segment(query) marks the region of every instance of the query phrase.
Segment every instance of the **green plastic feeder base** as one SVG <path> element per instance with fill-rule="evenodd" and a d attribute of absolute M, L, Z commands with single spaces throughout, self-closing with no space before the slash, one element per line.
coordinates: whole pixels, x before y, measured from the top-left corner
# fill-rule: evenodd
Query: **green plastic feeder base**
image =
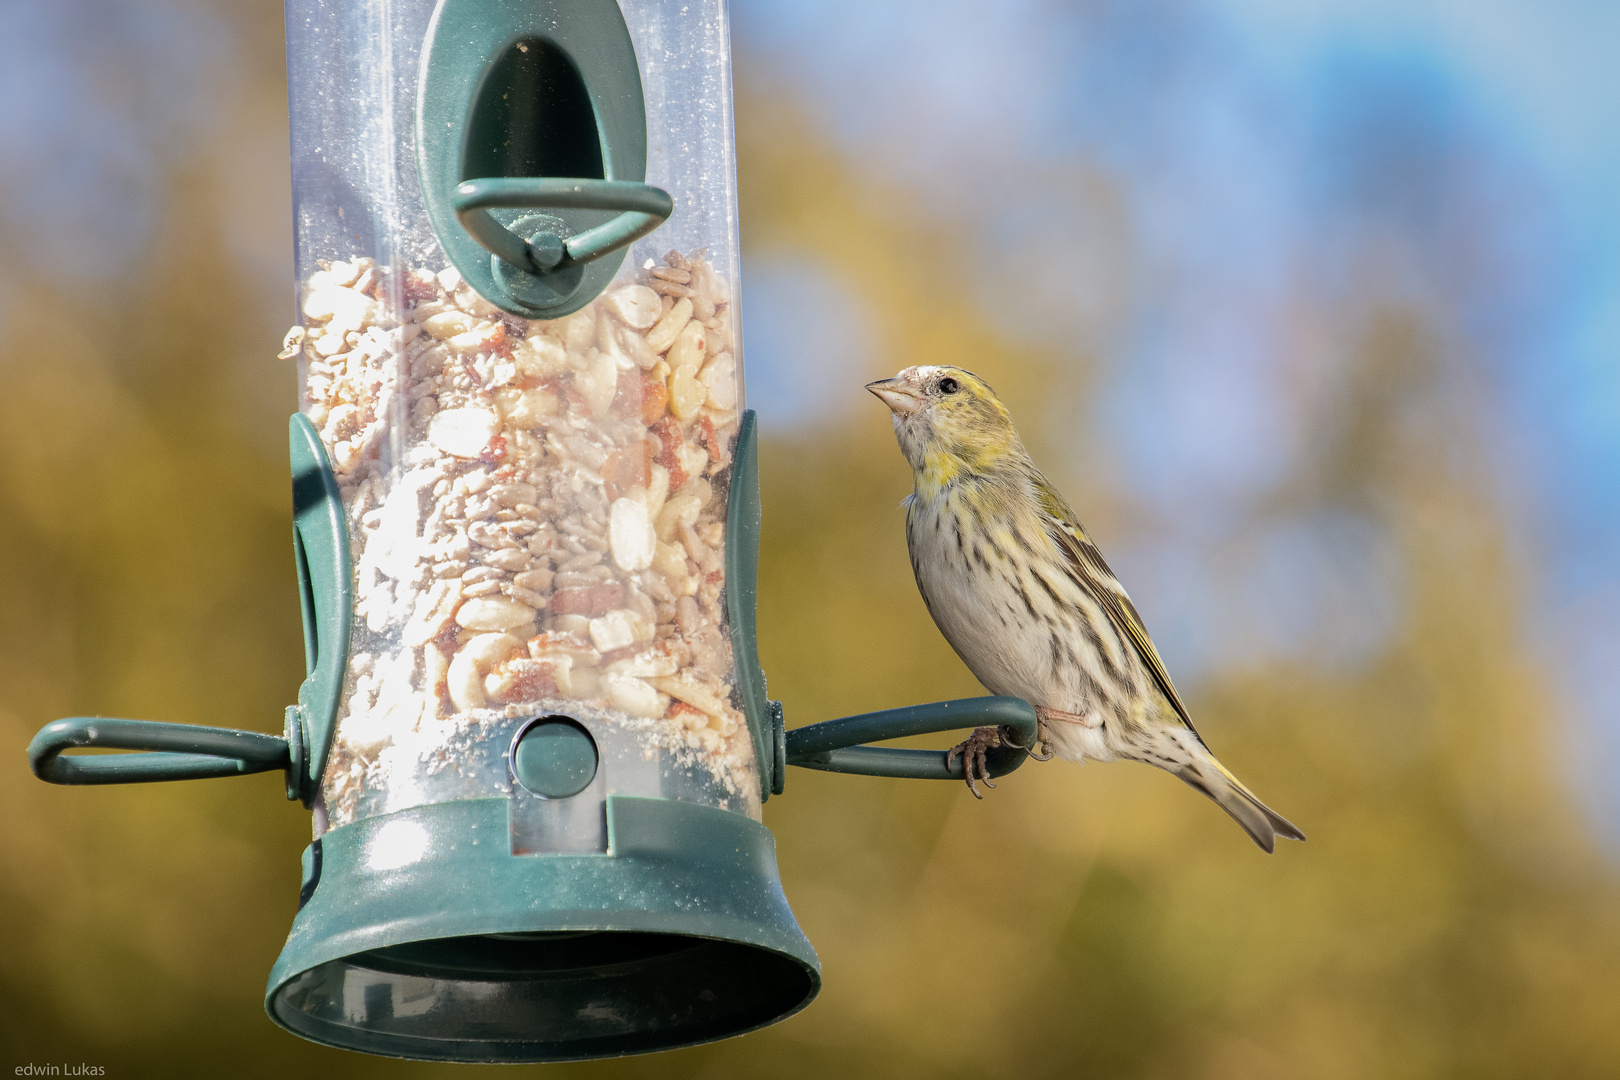
<path fill-rule="evenodd" d="M 305 851 L 302 905 L 267 987 L 266 1010 L 279 1025 L 314 1041 L 369 1053 L 424 1060 L 546 1062 L 628 1055 L 687 1046 L 756 1030 L 806 1007 L 820 989 L 819 961 L 791 914 L 776 869 L 774 837 L 763 826 L 737 813 L 677 801 L 609 795 L 607 802 L 608 853 L 511 855 L 508 798 L 470 800 L 409 809 L 331 830 Z"/>

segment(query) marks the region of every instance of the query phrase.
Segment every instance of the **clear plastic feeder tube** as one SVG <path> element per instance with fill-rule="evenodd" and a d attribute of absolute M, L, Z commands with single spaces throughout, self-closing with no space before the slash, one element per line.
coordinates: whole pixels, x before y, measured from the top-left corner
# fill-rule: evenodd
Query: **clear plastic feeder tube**
<path fill-rule="evenodd" d="M 603 756 L 606 790 L 710 803 L 758 817 L 760 794 L 754 747 L 739 702 L 724 600 L 727 490 L 743 395 L 736 309 L 738 254 L 727 20 L 722 2 L 626 0 L 619 6 L 635 51 L 647 116 L 647 181 L 672 195 L 676 210 L 665 224 L 633 245 L 616 279 L 597 297 L 565 318 L 536 322 L 510 313 L 479 294 L 448 261 L 425 211 L 415 138 L 422 47 L 435 11 L 434 0 L 288 0 L 298 318 L 283 356 L 297 359 L 302 410 L 319 431 L 337 477 L 351 532 L 357 607 L 342 705 L 320 794 L 329 826 L 419 805 L 507 793 L 511 742 L 531 718 L 562 715 L 589 731 Z"/>

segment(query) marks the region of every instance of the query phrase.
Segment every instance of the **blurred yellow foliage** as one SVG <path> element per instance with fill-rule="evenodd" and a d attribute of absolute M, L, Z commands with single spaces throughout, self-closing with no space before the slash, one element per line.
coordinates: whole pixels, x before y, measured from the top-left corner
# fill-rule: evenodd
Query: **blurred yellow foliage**
<path fill-rule="evenodd" d="M 1287 498 L 1355 497 L 1395 534 L 1403 566 L 1402 619 L 1377 658 L 1353 673 L 1302 662 L 1229 672 L 1190 696 L 1202 729 L 1232 768 L 1312 837 L 1267 859 L 1207 801 L 1149 768 L 1027 765 L 979 804 L 957 786 L 795 772 L 767 807 L 790 900 L 825 963 L 825 991 L 805 1013 L 754 1036 L 658 1057 L 548 1069 L 547 1075 L 1293 1078 L 1620 1075 L 1620 881 L 1587 837 L 1559 766 L 1558 693 L 1527 658 L 1515 561 L 1467 449 L 1481 435 L 1444 404 L 1448 378 L 1418 311 L 1389 310 L 1346 345 L 1356 357 L 1325 466 L 1293 479 Z M 178 186 L 163 248 L 93 311 L 62 285 L 38 281 L 0 313 L 0 590 L 0 731 L 12 749 L 0 795 L 0 1038 L 6 1065 L 84 1060 L 115 1076 L 442 1076 L 470 1069 L 383 1061 L 316 1047 L 274 1028 L 261 1011 L 262 984 L 293 916 L 306 818 L 282 800 L 278 776 L 144 787 L 57 789 L 29 778 L 20 750 L 43 721 L 96 713 L 274 729 L 302 674 L 280 432 L 234 418 L 220 342 L 265 356 L 253 385 L 292 406 L 292 374 L 272 361 L 276 340 L 234 341 L 234 312 L 283 302 L 245 293 L 218 238 L 180 211 L 220 197 L 204 168 Z M 839 426 L 786 440 L 765 431 L 761 644 L 773 696 L 785 700 L 790 724 L 980 691 L 931 625 L 910 578 L 897 503 L 909 486 L 883 411 L 855 384 Z M 875 317 L 874 377 L 920 361 L 961 363 L 995 382 L 1040 455 L 1049 399 L 1083 393 L 1089 357 L 1035 353 L 1004 339 L 979 306 L 957 235 L 907 229 L 849 163 L 812 138 L 782 103 L 740 102 L 746 240 L 751 251 L 802 252 L 838 269 Z M 1062 478 L 1091 527 L 1107 541 L 1112 515 Z"/>

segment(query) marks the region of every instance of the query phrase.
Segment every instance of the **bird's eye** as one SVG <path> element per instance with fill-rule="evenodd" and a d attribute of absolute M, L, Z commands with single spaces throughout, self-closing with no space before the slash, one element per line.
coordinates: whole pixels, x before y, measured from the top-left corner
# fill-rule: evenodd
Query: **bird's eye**
<path fill-rule="evenodd" d="M 957 392 L 960 388 L 959 382 L 950 376 L 941 380 L 938 385 L 938 388 L 941 393 L 950 394 Z"/>

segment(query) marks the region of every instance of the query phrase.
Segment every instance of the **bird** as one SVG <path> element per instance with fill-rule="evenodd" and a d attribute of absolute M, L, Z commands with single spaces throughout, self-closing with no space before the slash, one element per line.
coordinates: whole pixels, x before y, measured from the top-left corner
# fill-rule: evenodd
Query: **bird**
<path fill-rule="evenodd" d="M 899 447 L 913 473 L 914 490 L 903 502 L 910 560 L 920 593 L 939 630 L 975 677 L 993 693 L 1026 699 L 1038 718 L 1037 746 L 1023 747 L 1039 760 L 1138 761 L 1166 770 L 1214 800 L 1269 854 L 1278 836 L 1304 841 L 1302 831 L 1268 807 L 1219 762 L 1198 732 L 1130 598 L 1067 503 L 1038 470 L 1017 433 L 1009 412 L 984 379 L 958 366 L 921 364 L 865 387 L 888 406 Z M 948 753 L 948 765 L 961 758 L 968 789 L 982 799 L 975 780 L 991 787 L 984 767 L 987 749 L 1015 744 L 1010 729 L 980 727 Z"/>

